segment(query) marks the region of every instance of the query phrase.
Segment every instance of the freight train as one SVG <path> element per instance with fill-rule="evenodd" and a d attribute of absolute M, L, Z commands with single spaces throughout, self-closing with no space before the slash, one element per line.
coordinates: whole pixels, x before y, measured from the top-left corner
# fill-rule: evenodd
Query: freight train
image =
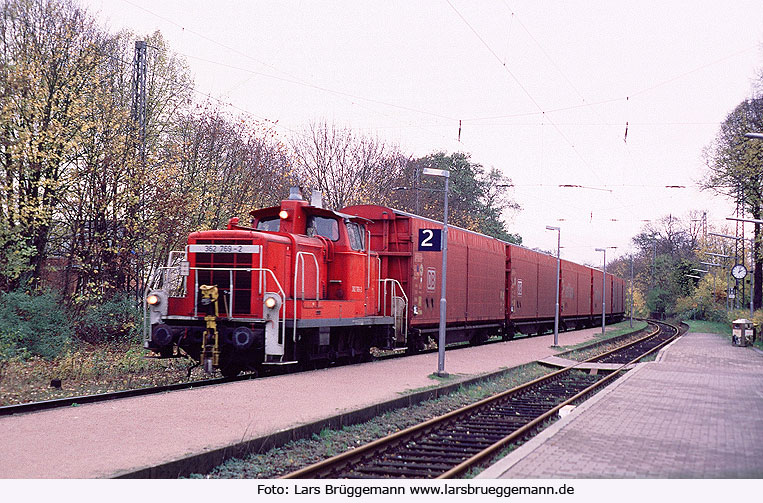
<path fill-rule="evenodd" d="M 237 218 L 231 218 L 226 229 L 190 233 L 185 250 L 170 252 L 167 265 L 161 268 L 155 287 L 146 295 L 148 327 L 143 346 L 163 357 L 191 356 L 209 372 L 219 369 L 223 375 L 235 375 L 244 370 L 259 371 L 269 366 L 298 365 L 324 365 L 331 362 L 357 362 L 371 359 L 371 348 L 386 349 L 405 348 L 410 352 L 421 351 L 435 335 L 439 326 L 442 256 L 437 250 L 443 223 L 379 205 L 358 205 L 334 211 L 322 207 L 319 192 L 306 202 L 298 189 L 292 189 L 289 197 L 278 206 L 252 211 L 249 225 L 242 225 Z M 536 334 L 554 328 L 557 258 L 465 229 L 449 226 L 447 236 L 448 258 L 447 271 L 446 344 L 467 341 L 476 345 L 495 335 L 508 340 L 517 333 Z M 605 322 L 619 322 L 624 314 L 624 280 L 606 274 L 606 289 L 602 271 L 562 260 L 560 278 L 560 330 L 601 325 L 603 299 L 606 306 Z"/>

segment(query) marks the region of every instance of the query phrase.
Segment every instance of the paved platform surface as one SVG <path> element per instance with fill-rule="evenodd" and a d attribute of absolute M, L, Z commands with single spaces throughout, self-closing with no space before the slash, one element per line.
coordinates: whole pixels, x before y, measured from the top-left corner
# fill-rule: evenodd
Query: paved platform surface
<path fill-rule="evenodd" d="M 112 477 L 222 448 L 251 439 L 397 398 L 408 391 L 439 385 L 430 376 L 437 368 L 437 353 L 233 383 L 196 389 L 112 401 L 0 418 L 0 478 L 101 478 Z M 552 348 L 553 334 L 446 352 L 446 369 L 456 381 L 535 361 L 558 352 Z M 601 329 L 594 328 L 559 334 L 561 345 L 572 345 L 591 340 Z"/>
<path fill-rule="evenodd" d="M 481 478 L 763 478 L 763 354 L 753 349 L 732 346 L 728 338 L 710 334 L 690 333 L 677 340 L 662 352 L 658 361 L 641 364 L 624 378 L 579 407 L 573 412 L 481 474 Z"/>

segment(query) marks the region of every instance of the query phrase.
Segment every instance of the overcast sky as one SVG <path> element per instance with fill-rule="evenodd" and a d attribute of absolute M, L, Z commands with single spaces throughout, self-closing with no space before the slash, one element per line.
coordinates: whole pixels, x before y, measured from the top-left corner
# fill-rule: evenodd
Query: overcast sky
<path fill-rule="evenodd" d="M 545 230 L 545 225 L 561 226 L 562 258 L 601 265 L 601 254 L 593 248 L 617 245 L 608 258 L 632 252 L 630 240 L 647 221 L 671 214 L 682 218 L 691 210 L 707 210 L 710 224 L 722 225 L 731 212 L 729 203 L 695 189 L 704 172 L 701 150 L 713 140 L 721 122 L 738 103 L 752 95 L 752 81 L 763 66 L 763 4 L 760 0 L 702 1 L 554 1 L 478 0 L 378 1 L 88 0 L 84 2 L 113 32 L 126 27 L 141 35 L 160 29 L 172 48 L 187 58 L 199 91 L 231 103 L 230 112 L 278 122 L 277 131 L 285 138 L 314 121 L 324 119 L 398 144 L 403 151 L 417 156 L 439 151 L 469 153 L 475 162 L 499 169 L 514 181 L 513 196 L 524 209 L 510 218 L 510 230 L 523 236 L 525 246 L 556 250 L 556 233 Z M 583 186 L 578 188 L 559 188 L 560 184 Z"/>

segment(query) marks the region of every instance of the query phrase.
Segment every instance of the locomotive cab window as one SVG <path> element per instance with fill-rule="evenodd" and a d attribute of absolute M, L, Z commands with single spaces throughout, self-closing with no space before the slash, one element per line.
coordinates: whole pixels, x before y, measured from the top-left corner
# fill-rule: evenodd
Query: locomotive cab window
<path fill-rule="evenodd" d="M 312 215 L 307 218 L 307 235 L 311 237 L 318 236 L 324 237 L 333 241 L 337 241 L 339 238 L 339 229 L 337 220 L 330 218 Z"/>
<path fill-rule="evenodd" d="M 352 250 L 360 251 L 364 251 L 364 238 L 365 236 L 364 227 L 359 224 L 352 222 L 347 222 L 346 225 L 347 230 L 350 244 Z"/>
<path fill-rule="evenodd" d="M 278 232 L 280 228 L 280 219 L 277 215 L 276 217 L 266 217 L 258 221 L 256 229 L 258 230 L 276 232 Z"/>

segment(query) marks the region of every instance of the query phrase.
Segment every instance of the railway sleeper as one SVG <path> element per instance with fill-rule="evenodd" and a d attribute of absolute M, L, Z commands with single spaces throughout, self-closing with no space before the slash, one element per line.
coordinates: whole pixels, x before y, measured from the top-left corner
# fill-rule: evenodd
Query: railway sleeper
<path fill-rule="evenodd" d="M 449 455 L 452 453 L 475 453 L 480 452 L 481 448 L 466 446 L 458 448 L 454 448 L 441 444 L 427 443 L 429 444 L 417 444 L 411 447 L 406 447 L 407 452 L 411 452 L 418 451 L 424 453 L 440 453 L 443 455 Z"/>
<path fill-rule="evenodd" d="M 458 437 L 453 435 L 444 435 L 439 438 L 439 441 L 453 447 L 458 446 L 459 448 L 465 446 L 469 446 L 481 448 L 485 448 L 486 446 L 490 445 L 490 442 L 482 441 L 478 439 L 461 436 Z"/>
<path fill-rule="evenodd" d="M 594 383 L 599 379 L 590 379 L 592 380 L 569 383 L 564 386 L 550 386 L 544 391 L 547 393 L 573 393 L 579 390 L 584 389 Z"/>
<path fill-rule="evenodd" d="M 528 404 L 526 405 L 508 407 L 503 407 L 494 409 L 496 413 L 508 416 L 521 416 L 528 417 L 526 416 L 540 415 L 552 407 L 545 405 L 536 405 Z"/>
<path fill-rule="evenodd" d="M 460 457 L 447 463 L 444 463 L 438 460 L 408 461 L 403 460 L 397 461 L 381 461 L 373 464 L 372 466 L 396 469 L 400 468 L 418 470 L 424 470 L 430 472 L 437 472 L 446 471 L 463 460 L 468 458 Z"/>
<path fill-rule="evenodd" d="M 397 457 L 387 461 L 397 461 L 409 463 L 430 463 L 434 461 L 442 460 L 443 462 L 447 461 L 448 462 L 453 459 L 458 459 L 460 462 L 471 457 L 468 455 L 464 455 L 464 452 L 459 455 L 447 456 L 442 456 L 438 457 L 431 455 L 425 455 L 417 456 L 413 454 L 402 457 Z"/>
<path fill-rule="evenodd" d="M 514 428 L 485 428 L 477 426 L 471 425 L 472 426 L 463 425 L 454 430 L 454 431 L 471 435 L 478 436 L 492 437 L 498 435 L 503 435 L 505 432 L 514 430 Z"/>
<path fill-rule="evenodd" d="M 489 412 L 498 413 L 502 413 L 527 410 L 534 410 L 553 407 L 558 401 L 558 398 L 553 400 L 540 402 L 540 401 L 527 402 L 523 403 L 511 403 L 500 406 L 492 407 Z"/>
<path fill-rule="evenodd" d="M 463 438 L 471 440 L 482 440 L 491 441 L 491 439 L 498 438 L 498 439 L 502 438 L 502 432 L 486 432 L 468 428 L 460 428 L 452 430 L 451 435 L 454 438 Z"/>
<path fill-rule="evenodd" d="M 435 451 L 440 452 L 444 455 L 448 455 L 454 453 L 458 454 L 469 450 L 473 450 L 473 452 L 479 452 L 485 448 L 485 442 L 457 442 L 452 440 L 442 439 L 436 440 L 436 439 L 431 442 L 417 447 L 417 449 L 424 447 L 430 447 L 430 452 Z M 423 453 L 425 449 L 421 449 Z"/>
<path fill-rule="evenodd" d="M 478 433 L 471 431 L 467 430 L 463 433 L 469 438 L 478 441 L 483 441 L 487 442 L 494 443 L 499 441 L 506 436 L 506 434 L 500 433 L 488 434 L 482 433 Z"/>
<path fill-rule="evenodd" d="M 510 432 L 515 430 L 516 428 L 514 424 L 496 425 L 480 423 L 481 424 L 473 423 L 468 424 L 464 424 L 459 428 L 476 433 L 487 434 L 502 434 L 507 431 Z"/>
<path fill-rule="evenodd" d="M 389 477 L 395 477 L 399 478 L 403 477 L 418 478 L 431 478 L 436 475 L 428 471 L 423 470 L 401 469 L 396 470 L 370 467 L 366 467 L 359 473 L 363 473 L 371 475 L 381 475 Z"/>
<path fill-rule="evenodd" d="M 463 424 L 470 425 L 472 424 L 477 425 L 491 426 L 495 428 L 509 428 L 526 424 L 521 418 L 516 416 L 494 415 L 489 416 L 482 416 L 478 418 L 471 419 Z"/>

